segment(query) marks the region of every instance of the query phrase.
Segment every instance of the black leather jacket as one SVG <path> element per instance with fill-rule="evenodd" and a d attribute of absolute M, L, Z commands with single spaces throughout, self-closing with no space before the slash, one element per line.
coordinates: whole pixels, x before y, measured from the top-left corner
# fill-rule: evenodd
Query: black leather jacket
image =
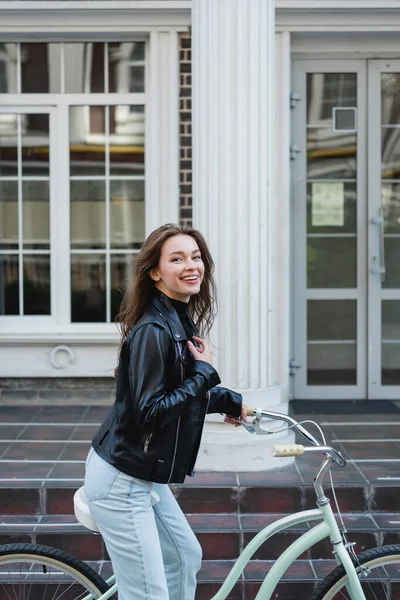
<path fill-rule="evenodd" d="M 225 388 L 215 386 L 220 383 L 218 373 L 208 362 L 195 361 L 186 344 L 187 338 L 179 317 L 168 297 L 156 290 L 156 295 L 137 324 L 123 343 L 120 354 L 115 402 L 92 442 L 95 451 L 105 460 L 123 472 L 141 479 L 162 483 L 181 483 L 187 474 L 192 475 L 199 447 L 206 413 L 220 412 L 236 416 L 240 415 L 242 399 L 241 395 Z"/>

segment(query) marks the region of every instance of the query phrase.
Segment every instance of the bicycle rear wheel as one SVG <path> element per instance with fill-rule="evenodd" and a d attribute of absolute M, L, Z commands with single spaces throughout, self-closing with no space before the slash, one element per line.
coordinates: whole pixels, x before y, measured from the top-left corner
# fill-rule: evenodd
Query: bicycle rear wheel
<path fill-rule="evenodd" d="M 57 549 L 46 546 L 31 544 L 11 544 L 0 546 L 0 600 L 59 600 L 79 600 L 90 594 L 97 600 L 108 588 L 107 584 L 90 566 L 69 554 Z"/>
<path fill-rule="evenodd" d="M 368 550 L 358 556 L 357 569 L 366 600 L 399 600 L 400 596 L 400 545 L 388 545 Z M 338 566 L 318 585 L 310 600 L 348 600 L 351 598 L 346 589 L 346 585 L 348 578 L 342 565 Z"/>

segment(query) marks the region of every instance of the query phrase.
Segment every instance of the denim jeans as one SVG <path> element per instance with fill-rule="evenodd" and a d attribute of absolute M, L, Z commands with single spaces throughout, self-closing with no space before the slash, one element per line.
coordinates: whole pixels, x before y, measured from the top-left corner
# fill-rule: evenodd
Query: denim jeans
<path fill-rule="evenodd" d="M 138 479 L 123 473 L 105 461 L 91 448 L 86 462 L 85 489 L 91 512 L 97 523 L 112 562 L 117 583 L 119 600 L 194 600 L 196 587 L 196 575 L 201 565 L 201 548 L 185 517 L 167 484 L 158 484 Z"/>

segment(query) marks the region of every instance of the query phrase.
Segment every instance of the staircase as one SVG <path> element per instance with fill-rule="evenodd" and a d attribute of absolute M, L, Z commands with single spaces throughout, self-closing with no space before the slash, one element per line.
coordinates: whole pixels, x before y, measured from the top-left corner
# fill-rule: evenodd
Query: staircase
<path fill-rule="evenodd" d="M 203 548 L 203 565 L 200 573 L 197 600 L 209 600 L 216 593 L 242 549 L 259 530 L 284 514 L 303 508 L 313 508 L 312 490 L 308 487 L 281 486 L 254 485 L 255 474 L 236 474 L 238 482 L 229 481 L 230 476 L 226 474 L 200 474 L 194 483 L 173 486 L 173 490 Z M 20 542 L 43 544 L 60 548 L 89 562 L 106 577 L 110 570 L 109 559 L 101 537 L 93 534 L 77 523 L 73 515 L 72 500 L 75 486 L 21 487 L 0 490 L 0 544 Z M 357 544 L 355 548 L 359 551 L 381 544 L 399 543 L 400 515 L 388 512 L 398 488 L 385 487 L 378 490 L 359 486 L 339 487 L 336 492 L 346 512 L 344 516 L 349 538 Z M 317 582 L 334 567 L 330 544 L 323 541 L 302 557 L 293 565 L 276 591 L 274 598 L 289 600 L 309 598 Z M 245 571 L 243 576 L 229 596 L 233 600 L 253 600 L 267 569 L 289 544 L 305 530 L 305 526 L 297 526 L 278 535 L 261 547 Z"/>
<path fill-rule="evenodd" d="M 74 519 L 72 499 L 75 489 L 82 485 L 84 462 L 92 436 L 108 408 L 100 406 L 20 406 L 0 406 L 0 544 L 20 542 L 44 544 L 60 548 L 90 562 L 105 578 L 110 574 L 111 565 L 101 537 L 86 530 Z M 209 600 L 216 593 L 242 549 L 261 528 L 283 515 L 315 507 L 315 497 L 311 483 L 320 459 L 308 455 L 281 469 L 258 473 L 197 473 L 195 480 L 171 487 L 203 547 L 203 563 L 199 578 L 197 600 Z M 400 414 L 365 414 L 361 417 L 367 422 L 360 426 L 360 415 L 349 415 L 341 419 L 320 415 L 315 419 L 319 422 L 327 421 L 328 443 L 333 439 L 345 455 L 363 456 L 366 451 L 365 437 L 369 429 L 377 439 L 370 438 L 368 449 L 375 456 L 373 460 L 361 458 L 359 463 L 351 461 L 345 470 L 333 469 L 337 495 L 343 513 L 350 541 L 356 542 L 356 552 L 381 544 L 400 543 L 400 514 L 396 512 L 400 504 L 400 492 L 396 451 L 400 452 L 395 440 L 400 438 Z M 309 598 L 316 585 L 334 566 L 330 545 L 323 541 L 298 559 L 286 574 L 274 593 L 273 599 L 300 600 Z M 257 552 L 229 596 L 230 600 L 253 600 L 268 569 L 291 541 L 304 531 L 306 526 L 296 526 L 272 538 Z M 359 435 L 361 443 L 350 447 L 345 440 Z"/>

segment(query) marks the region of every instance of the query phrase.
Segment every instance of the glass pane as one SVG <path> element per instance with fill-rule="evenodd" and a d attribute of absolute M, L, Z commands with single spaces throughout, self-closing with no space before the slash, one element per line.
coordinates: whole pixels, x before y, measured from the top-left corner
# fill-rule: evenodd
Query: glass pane
<path fill-rule="evenodd" d="M 22 181 L 23 217 L 23 240 L 24 248 L 39 249 L 48 249 L 50 246 L 49 197 L 49 181 Z"/>
<path fill-rule="evenodd" d="M 355 300 L 310 300 L 307 304 L 307 340 L 356 340 L 357 324 L 357 304 Z"/>
<path fill-rule="evenodd" d="M 48 44 L 44 43 L 21 43 L 21 89 L 22 93 L 36 94 L 37 93 L 49 93 L 50 89 L 49 80 L 50 67 L 49 60 Z"/>
<path fill-rule="evenodd" d="M 24 286 L 23 290 L 24 304 L 24 315 L 50 315 L 51 311 L 50 304 L 50 255 L 39 255 L 25 255 L 23 259 Z"/>
<path fill-rule="evenodd" d="M 144 181 L 120 180 L 110 181 L 110 226 L 111 230 L 110 235 L 112 248 L 139 248 L 144 241 L 145 237 L 145 214 L 144 191 Z"/>
<path fill-rule="evenodd" d="M 12 43 L 0 43 L 0 94 L 9 93 L 18 93 L 17 70 L 18 44 Z"/>
<path fill-rule="evenodd" d="M 307 243 L 307 284 L 308 288 L 353 288 L 357 286 L 356 256 L 357 257 L 356 237 L 345 238 L 335 237 L 308 238 Z"/>
<path fill-rule="evenodd" d="M 400 183 L 383 183 L 381 189 L 381 201 L 384 217 L 384 227 L 385 233 L 400 233 Z"/>
<path fill-rule="evenodd" d="M 332 124 L 333 107 L 357 107 L 357 73 L 307 73 L 307 123 L 313 125 L 325 125 Z"/>
<path fill-rule="evenodd" d="M 0 255 L 0 315 L 19 315 L 19 258 L 15 255 Z"/>
<path fill-rule="evenodd" d="M 22 174 L 32 176 L 49 176 L 49 114 L 28 114 L 21 116 L 22 150 Z"/>
<path fill-rule="evenodd" d="M 382 124 L 400 124 L 400 73 L 381 73 L 381 118 Z"/>
<path fill-rule="evenodd" d="M 128 286 L 132 284 L 134 279 L 134 272 L 136 256 L 134 255 L 111 255 L 111 320 L 114 321 L 119 312 L 123 294 Z"/>
<path fill-rule="evenodd" d="M 308 233 L 355 233 L 357 229 L 357 188 L 356 183 L 346 182 L 316 182 L 307 184 L 307 229 Z"/>
<path fill-rule="evenodd" d="M 381 349 L 382 359 L 382 370 L 381 375 L 382 381 L 382 385 L 400 385 L 400 344 L 394 343 L 382 343 Z"/>
<path fill-rule="evenodd" d="M 324 344 L 315 344 L 309 343 L 307 346 L 307 385 L 329 385 L 333 386 L 340 385 L 356 385 L 357 381 L 356 358 L 356 344 L 337 343 L 333 344 L 328 342 Z"/>
<path fill-rule="evenodd" d="M 109 81 L 109 92 L 127 93 L 129 92 L 142 93 L 145 91 L 145 42 L 138 42 L 128 43 L 108 43 Z"/>
<path fill-rule="evenodd" d="M 18 176 L 18 144 L 17 140 L 18 122 L 18 115 L 12 114 L 0 114 L 0 176 Z"/>
<path fill-rule="evenodd" d="M 400 179 L 400 128 L 382 128 L 381 137 L 381 149 L 382 171 L 381 173 L 382 179 Z"/>
<path fill-rule="evenodd" d="M 98 175 L 105 176 L 105 106 L 76 106 L 70 108 L 70 174 L 79 176 Z"/>
<path fill-rule="evenodd" d="M 143 93 L 145 85 L 144 84 L 145 69 L 144 66 L 131 66 L 129 72 L 129 92 L 136 93 Z"/>
<path fill-rule="evenodd" d="M 400 263 L 399 258 L 400 254 L 400 237 L 391 238 L 385 237 L 384 245 L 385 253 L 385 265 L 386 271 L 385 276 L 385 280 L 382 284 L 382 288 L 400 288 Z"/>
<path fill-rule="evenodd" d="M 400 340 L 400 300 L 386 300 L 382 302 L 382 340 Z"/>
<path fill-rule="evenodd" d="M 352 179 L 356 178 L 356 136 L 354 133 L 340 132 L 336 132 L 329 128 L 307 128 L 307 177 L 310 179 L 335 179 L 339 178 Z"/>
<path fill-rule="evenodd" d="M 137 175 L 144 174 L 144 148 L 145 122 L 144 107 L 116 106 L 109 107 L 110 113 L 110 175 Z M 142 111 L 132 110 L 142 108 Z"/>
<path fill-rule="evenodd" d="M 88 248 L 95 249 L 104 248 L 106 241 L 105 218 L 105 181 L 94 181 L 81 180 L 79 181 L 71 181 L 70 191 L 71 197 L 71 248 Z"/>
<path fill-rule="evenodd" d="M 0 249 L 10 249 L 18 247 L 18 185 L 17 181 L 8 181 L 0 180 Z"/>
<path fill-rule="evenodd" d="M 71 255 L 71 318 L 72 322 L 104 322 L 106 318 L 105 277 L 105 255 Z"/>
<path fill-rule="evenodd" d="M 104 86 L 104 43 L 64 43 L 64 71 L 65 75 L 64 88 L 66 93 L 102 93 L 105 91 Z"/>

